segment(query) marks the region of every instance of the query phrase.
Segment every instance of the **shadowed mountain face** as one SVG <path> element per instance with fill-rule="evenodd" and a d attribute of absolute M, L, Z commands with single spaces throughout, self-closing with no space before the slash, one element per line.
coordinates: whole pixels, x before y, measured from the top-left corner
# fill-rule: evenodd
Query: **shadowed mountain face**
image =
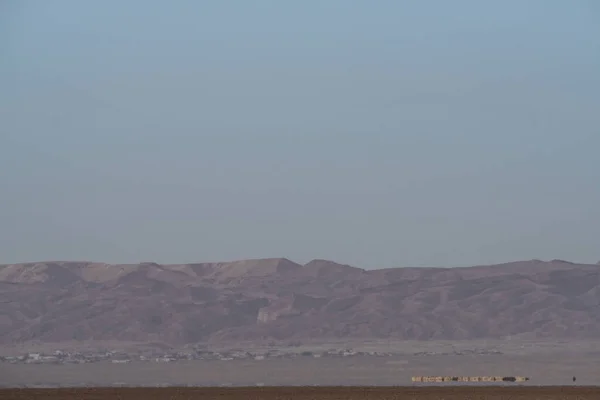
<path fill-rule="evenodd" d="M 508 335 L 528 337 L 587 338 L 600 336 L 600 266 L 575 264 L 559 260 L 544 262 L 538 260 L 464 268 L 396 268 L 369 271 L 324 260 L 314 260 L 302 266 L 286 259 L 263 259 L 220 263 L 162 265 L 151 263 L 118 265 L 84 262 L 44 262 L 0 266 L 0 343 L 21 343 L 31 341 L 114 340 L 173 343 L 214 342 L 258 340 L 288 340 L 348 338 L 453 339 L 495 338 Z"/>

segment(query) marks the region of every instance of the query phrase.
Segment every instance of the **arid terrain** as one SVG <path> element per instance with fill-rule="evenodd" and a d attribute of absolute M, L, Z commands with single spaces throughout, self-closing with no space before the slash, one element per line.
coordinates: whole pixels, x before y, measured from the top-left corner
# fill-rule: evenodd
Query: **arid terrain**
<path fill-rule="evenodd" d="M 600 340 L 600 266 L 575 264 L 558 260 L 547 262 L 537 260 L 464 268 L 402 268 L 367 270 L 323 260 L 300 265 L 286 259 L 265 259 L 220 263 L 161 265 L 153 263 L 118 265 L 84 262 L 46 262 L 0 266 L 0 385 L 5 387 L 72 386 L 263 386 L 411 385 L 411 375 L 471 376 L 527 376 L 532 379 L 523 386 L 548 385 L 573 385 L 572 376 L 577 376 L 577 385 L 600 385 Z M 377 392 L 384 396 L 396 396 L 390 392 Z"/>
<path fill-rule="evenodd" d="M 293 358 L 236 359 L 226 358 L 211 360 L 184 360 L 169 362 L 161 362 L 133 360 L 129 363 L 115 364 L 109 360 L 80 364 L 0 363 L 0 386 L 8 387 L 103 386 L 154 386 L 158 385 L 205 386 L 277 386 L 314 385 L 325 386 L 352 385 L 359 386 L 412 385 L 411 376 L 525 376 L 531 379 L 524 386 L 553 385 L 572 385 L 572 377 L 577 376 L 577 385 L 600 386 L 600 374 L 597 367 L 600 363 L 600 342 L 540 342 L 536 343 L 518 342 L 470 342 L 448 342 L 390 343 L 389 347 L 384 343 L 364 345 L 354 344 L 357 350 L 389 351 L 388 356 L 348 356 L 324 357 L 300 356 Z M 480 355 L 466 352 L 469 348 L 485 348 L 487 343 L 487 348 L 498 350 L 499 354 Z M 318 346 L 302 346 L 296 351 L 303 352 L 309 349 L 318 355 Z"/>
<path fill-rule="evenodd" d="M 600 398 L 600 388 L 596 387 L 463 387 L 439 387 L 419 388 L 413 387 L 274 387 L 252 388 L 96 388 L 74 389 L 27 389 L 23 390 L 13 389 L 0 390 L 0 398 L 7 400 L 29 400 L 42 399 L 47 400 L 70 399 L 93 400 L 110 400 L 114 399 L 127 400 L 189 400 L 200 399 L 239 400 L 388 400 L 462 400 L 469 399 L 492 400 L 531 400 L 535 399 L 554 400 L 590 400 Z"/>
<path fill-rule="evenodd" d="M 43 262 L 0 266 L 0 344 L 88 341 L 152 342 L 169 344 L 263 342 L 285 343 L 318 340 L 362 340 L 384 338 L 407 340 L 465 340 L 508 337 L 524 339 L 544 338 L 563 339 L 597 338 L 600 331 L 600 266 L 576 264 L 559 260 L 547 262 L 536 260 L 497 265 L 462 268 L 399 268 L 367 270 L 323 260 L 314 260 L 303 266 L 283 258 L 238 261 L 234 262 L 161 265 L 154 263 L 120 265 L 86 262 Z"/>

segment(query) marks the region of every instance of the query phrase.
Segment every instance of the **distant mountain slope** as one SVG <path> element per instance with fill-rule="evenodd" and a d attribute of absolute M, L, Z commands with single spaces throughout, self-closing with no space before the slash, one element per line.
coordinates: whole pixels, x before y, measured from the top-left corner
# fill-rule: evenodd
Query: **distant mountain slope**
<path fill-rule="evenodd" d="M 228 262 L 169 265 L 150 263 L 120 265 L 86 262 L 43 262 L 0 266 L 0 343 L 87 340 L 159 341 L 176 344 L 204 341 L 329 339 L 338 338 L 467 339 L 500 337 L 508 335 L 531 337 L 575 338 L 598 337 L 600 333 L 600 266 L 576 264 L 559 260 L 547 262 L 537 260 L 463 268 L 404 268 L 365 270 L 324 260 L 314 260 L 303 266 L 282 258 Z"/>

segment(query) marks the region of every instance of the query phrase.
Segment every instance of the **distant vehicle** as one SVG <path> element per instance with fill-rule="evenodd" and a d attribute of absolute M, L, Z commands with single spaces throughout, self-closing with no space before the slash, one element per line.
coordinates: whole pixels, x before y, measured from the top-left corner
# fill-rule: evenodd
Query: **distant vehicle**
<path fill-rule="evenodd" d="M 529 381 L 529 377 L 517 376 L 509 376 L 505 377 L 499 376 L 474 376 L 468 377 L 462 376 L 458 377 L 444 376 L 416 376 L 412 377 L 412 382 L 427 382 L 431 383 L 436 382 L 520 382 L 518 383 Z"/>

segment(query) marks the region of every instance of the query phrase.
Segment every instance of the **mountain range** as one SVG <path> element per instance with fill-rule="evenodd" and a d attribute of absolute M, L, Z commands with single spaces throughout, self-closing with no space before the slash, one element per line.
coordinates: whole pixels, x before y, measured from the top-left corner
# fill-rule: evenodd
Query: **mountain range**
<path fill-rule="evenodd" d="M 507 336 L 530 338 L 597 338 L 600 334 L 600 266 L 559 260 L 547 261 L 533 260 L 494 265 L 454 268 L 396 268 L 368 270 L 324 260 L 314 260 L 302 266 L 282 257 L 229 262 L 162 265 L 150 262 L 137 264 L 110 264 L 91 262 L 44 262 L 0 265 L 0 343 L 63 342 L 88 340 L 168 343 L 173 344 L 254 341 L 284 341 L 394 338 L 419 340 L 500 338 Z"/>

